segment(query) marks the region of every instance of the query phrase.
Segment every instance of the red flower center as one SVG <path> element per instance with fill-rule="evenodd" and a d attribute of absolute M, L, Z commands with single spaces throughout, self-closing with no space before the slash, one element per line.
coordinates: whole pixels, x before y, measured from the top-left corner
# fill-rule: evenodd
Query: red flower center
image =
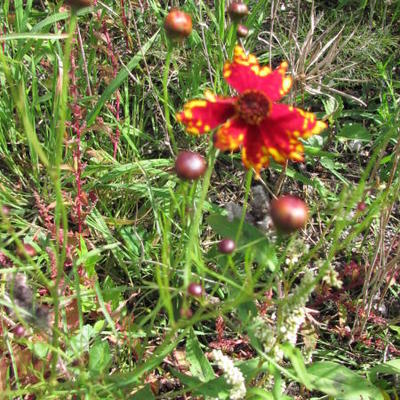
<path fill-rule="evenodd" d="M 237 99 L 235 106 L 237 112 L 242 119 L 247 123 L 251 125 L 259 125 L 268 115 L 271 109 L 272 104 L 270 100 L 263 92 L 255 90 L 247 90 L 242 93 Z"/>

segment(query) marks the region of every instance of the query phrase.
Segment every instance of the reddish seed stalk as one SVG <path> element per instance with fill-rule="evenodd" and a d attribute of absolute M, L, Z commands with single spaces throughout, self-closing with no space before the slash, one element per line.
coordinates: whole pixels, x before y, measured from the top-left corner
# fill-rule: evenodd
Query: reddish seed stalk
<path fill-rule="evenodd" d="M 4 253 L 0 251 L 0 267 L 12 267 L 12 262 Z"/>
<path fill-rule="evenodd" d="M 121 12 L 121 17 L 124 28 L 124 34 L 127 48 L 129 48 L 129 42 L 127 32 L 128 27 L 128 23 L 125 11 L 125 7 L 124 0 L 120 0 Z"/>
<path fill-rule="evenodd" d="M 119 143 L 120 135 L 119 126 L 118 128 L 119 122 L 120 104 L 119 90 L 118 92 L 117 90 L 116 97 L 116 115 L 117 125 L 115 135 L 114 148 L 113 155 L 114 159 L 116 158 L 118 143 Z"/>
<path fill-rule="evenodd" d="M 6 27 L 4 23 L 3 27 L 0 32 L 0 37 L 4 35 L 5 33 L 6 35 Z M 5 52 L 5 41 L 3 41 L 2 44 L 2 50 L 4 54 Z"/>
<path fill-rule="evenodd" d="M 71 107 L 74 120 L 72 125 L 72 129 L 75 135 L 75 143 L 74 158 L 76 167 L 75 174 L 75 179 L 77 190 L 77 196 L 75 200 L 75 208 L 77 215 L 79 236 L 82 232 L 82 181 L 81 177 L 83 168 L 81 158 L 81 130 L 80 121 L 83 119 L 82 110 L 78 103 L 78 90 L 76 80 L 76 66 L 74 52 L 71 52 L 71 68 L 70 72 L 71 82 L 71 89 L 70 89 L 73 101 Z"/>
<path fill-rule="evenodd" d="M 42 200 L 37 192 L 34 192 L 34 196 L 36 204 L 40 217 L 43 221 L 46 228 L 50 233 L 53 240 L 56 241 L 58 235 L 58 241 L 62 246 L 64 238 L 62 227 L 57 234 L 56 226 L 54 221 L 54 217 L 50 214 L 49 210 L 50 206 L 46 206 L 46 205 Z M 67 241 L 66 246 L 66 259 L 63 267 L 69 268 L 72 264 L 73 248 Z M 70 230 L 68 233 L 68 237 L 73 237 L 73 234 Z"/>
<path fill-rule="evenodd" d="M 98 21 L 102 23 L 103 33 L 106 39 L 107 44 L 108 56 L 111 62 L 113 69 L 113 79 L 116 76 L 118 68 L 118 62 L 113 49 L 112 43 L 105 21 L 101 21 L 101 14 L 99 9 L 96 14 Z M 115 134 L 111 139 L 113 146 L 113 154 L 114 160 L 116 157 L 120 137 L 120 133 L 118 125 L 120 120 L 119 116 L 120 108 L 120 102 L 119 91 L 117 90 L 116 96 L 116 100 L 115 109 L 113 106 L 112 109 L 113 113 L 116 119 L 117 123 Z M 122 14 L 122 20 L 126 28 L 127 26 L 127 20 L 124 8 L 124 0 L 120 0 L 121 2 Z M 92 0 L 95 7 L 97 6 L 97 0 Z M 126 38 L 127 41 L 127 35 Z"/>
<path fill-rule="evenodd" d="M 224 332 L 225 326 L 223 317 L 221 315 L 216 318 L 216 325 L 217 339 L 218 343 L 221 343 L 223 340 L 224 336 Z"/>
<path fill-rule="evenodd" d="M 118 67 L 118 62 L 114 52 L 112 42 L 105 22 L 103 19 L 102 25 L 107 44 L 108 54 L 110 60 L 112 65 L 113 71 L 113 78 L 115 78 L 117 73 Z M 112 108 L 115 118 L 116 116 L 117 125 L 116 129 L 115 134 L 111 139 L 113 144 L 113 154 L 114 160 L 116 157 L 120 135 L 119 126 L 118 128 L 119 121 L 120 101 L 119 92 L 117 89 L 116 96 L 116 106 Z"/>

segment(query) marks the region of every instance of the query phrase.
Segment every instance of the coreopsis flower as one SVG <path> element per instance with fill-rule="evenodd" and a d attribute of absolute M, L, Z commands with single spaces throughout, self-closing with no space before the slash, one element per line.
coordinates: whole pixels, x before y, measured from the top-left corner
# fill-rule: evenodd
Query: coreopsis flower
<path fill-rule="evenodd" d="M 223 75 L 229 85 L 237 91 L 238 95 L 234 97 L 219 97 L 209 92 L 205 92 L 205 98 L 193 100 L 185 104 L 183 111 L 177 114 L 177 120 L 183 123 L 190 134 L 202 134 L 218 128 L 214 137 L 215 147 L 224 151 L 228 150 L 233 151 L 241 148 L 243 164 L 247 168 L 253 168 L 258 175 L 260 170 L 268 166 L 270 157 L 281 164 L 288 160 L 303 161 L 304 146 L 299 140 L 321 132 L 327 127 L 326 123 L 316 119 L 314 114 L 289 105 L 277 103 L 282 97 L 288 93 L 292 85 L 292 78 L 286 75 L 288 64 L 284 61 L 277 69 L 273 70 L 267 66 L 260 66 L 256 57 L 252 54 L 246 55 L 244 49 L 240 46 L 235 46 L 233 62 L 226 62 L 224 66 Z"/>

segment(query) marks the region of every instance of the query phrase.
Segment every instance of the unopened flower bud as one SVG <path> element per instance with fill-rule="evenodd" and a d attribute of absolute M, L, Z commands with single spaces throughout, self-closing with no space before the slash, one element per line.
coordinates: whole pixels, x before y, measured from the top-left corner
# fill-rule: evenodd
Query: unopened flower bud
<path fill-rule="evenodd" d="M 180 310 L 180 314 L 182 318 L 189 319 L 193 316 L 193 313 L 191 309 L 189 308 L 181 308 Z"/>
<path fill-rule="evenodd" d="M 36 251 L 34 247 L 30 244 L 29 243 L 25 243 L 24 245 L 23 243 L 23 250 L 19 248 L 17 248 L 16 254 L 21 258 L 25 258 L 26 256 L 26 255 L 32 258 L 33 257 L 36 255 Z"/>
<path fill-rule="evenodd" d="M 187 180 L 194 180 L 198 179 L 203 176 L 206 170 L 207 165 L 205 160 L 199 153 L 188 151 L 183 151 L 179 153 L 175 162 L 175 171 L 179 178 Z"/>
<path fill-rule="evenodd" d="M 365 211 L 365 210 L 367 207 L 366 203 L 362 201 L 360 202 L 359 202 L 357 206 L 357 210 L 361 212 Z"/>
<path fill-rule="evenodd" d="M 189 14 L 185 13 L 185 12 L 178 9 L 172 9 L 168 14 L 164 22 L 164 28 L 168 37 L 174 40 L 183 40 L 191 34 L 192 30 L 192 20 Z"/>
<path fill-rule="evenodd" d="M 235 243 L 232 239 L 228 238 L 224 238 L 226 239 L 221 240 L 218 245 L 218 249 L 221 253 L 226 254 L 230 254 L 234 251 L 236 247 Z"/>
<path fill-rule="evenodd" d="M 249 29 L 244 25 L 239 24 L 237 28 L 237 35 L 238 37 L 243 38 L 247 37 L 248 33 L 249 33 Z"/>
<path fill-rule="evenodd" d="M 19 325 L 16 325 L 13 331 L 15 335 L 15 336 L 20 338 L 24 336 L 25 334 L 25 330 L 23 326 L 18 324 Z"/>
<path fill-rule="evenodd" d="M 1 208 L 1 212 L 6 218 L 10 213 L 10 208 L 8 206 L 4 205 Z"/>
<path fill-rule="evenodd" d="M 190 283 L 187 289 L 188 294 L 194 297 L 201 297 L 203 293 L 203 289 L 201 285 L 197 283 L 191 282 L 193 283 Z"/>
<path fill-rule="evenodd" d="M 65 0 L 65 3 L 69 5 L 74 8 L 79 8 L 88 7 L 93 5 L 93 0 Z"/>
<path fill-rule="evenodd" d="M 228 9 L 228 13 L 231 19 L 235 22 L 239 22 L 242 18 L 246 17 L 249 13 L 247 5 L 245 3 L 237 1 L 233 1 L 230 5 Z"/>
<path fill-rule="evenodd" d="M 273 223 L 278 230 L 285 233 L 290 233 L 295 231 L 304 227 L 308 218 L 308 208 L 304 201 L 294 196 L 286 195 L 273 200 L 270 206 L 270 212 Z"/>

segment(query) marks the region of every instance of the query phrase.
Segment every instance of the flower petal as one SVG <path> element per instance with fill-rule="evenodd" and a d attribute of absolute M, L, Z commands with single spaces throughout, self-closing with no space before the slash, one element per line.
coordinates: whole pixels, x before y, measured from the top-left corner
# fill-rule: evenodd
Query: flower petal
<path fill-rule="evenodd" d="M 248 126 L 242 119 L 237 117 L 233 117 L 227 121 L 219 128 L 214 136 L 214 146 L 219 149 L 223 151 L 229 150 L 232 151 L 237 150 L 242 144 L 247 132 Z"/>
<path fill-rule="evenodd" d="M 234 52 L 233 62 L 226 62 L 224 66 L 223 75 L 227 82 L 240 93 L 242 93 L 247 90 L 259 90 L 263 92 L 273 101 L 278 101 L 283 96 L 289 92 L 292 84 L 292 78 L 285 75 L 288 65 L 285 61 L 276 69 L 273 71 L 267 66 L 261 67 L 258 62 L 257 58 L 252 54 L 246 55 L 242 46 L 236 46 Z"/>
<path fill-rule="evenodd" d="M 259 126 L 254 125 L 248 126 L 248 130 L 243 143 L 242 150 L 242 160 L 244 165 L 247 169 L 252 168 L 254 169 L 257 175 L 259 175 L 260 170 L 268 166 L 269 164 L 269 153 L 267 148 L 265 147 L 262 135 Z"/>
<path fill-rule="evenodd" d="M 183 111 L 176 114 L 176 119 L 185 125 L 188 133 L 197 134 L 206 133 L 220 125 L 234 115 L 235 111 L 234 104 L 235 98 L 226 98 L 218 97 L 209 92 L 205 92 L 205 99 L 199 99 L 190 101 L 184 105 Z"/>
<path fill-rule="evenodd" d="M 327 128 L 327 123 L 317 120 L 314 114 L 292 107 L 282 104 L 273 104 L 272 110 L 267 118 L 258 126 L 248 126 L 247 132 L 243 143 L 242 154 L 243 162 L 246 168 L 252 167 L 258 175 L 261 169 L 268 166 L 270 156 L 278 163 L 283 163 L 288 159 L 296 161 L 303 161 L 304 147 L 298 138 L 306 138 L 312 135 L 320 133 Z"/>
<path fill-rule="evenodd" d="M 298 138 L 307 138 L 315 134 L 321 133 L 327 126 L 326 122 L 318 121 L 313 113 L 308 112 L 283 104 L 274 104 L 269 115 L 260 125 L 260 129 L 263 145 L 274 160 L 279 163 L 282 163 L 289 159 L 296 161 L 303 161 L 303 155 L 304 149 L 303 145 Z"/>

